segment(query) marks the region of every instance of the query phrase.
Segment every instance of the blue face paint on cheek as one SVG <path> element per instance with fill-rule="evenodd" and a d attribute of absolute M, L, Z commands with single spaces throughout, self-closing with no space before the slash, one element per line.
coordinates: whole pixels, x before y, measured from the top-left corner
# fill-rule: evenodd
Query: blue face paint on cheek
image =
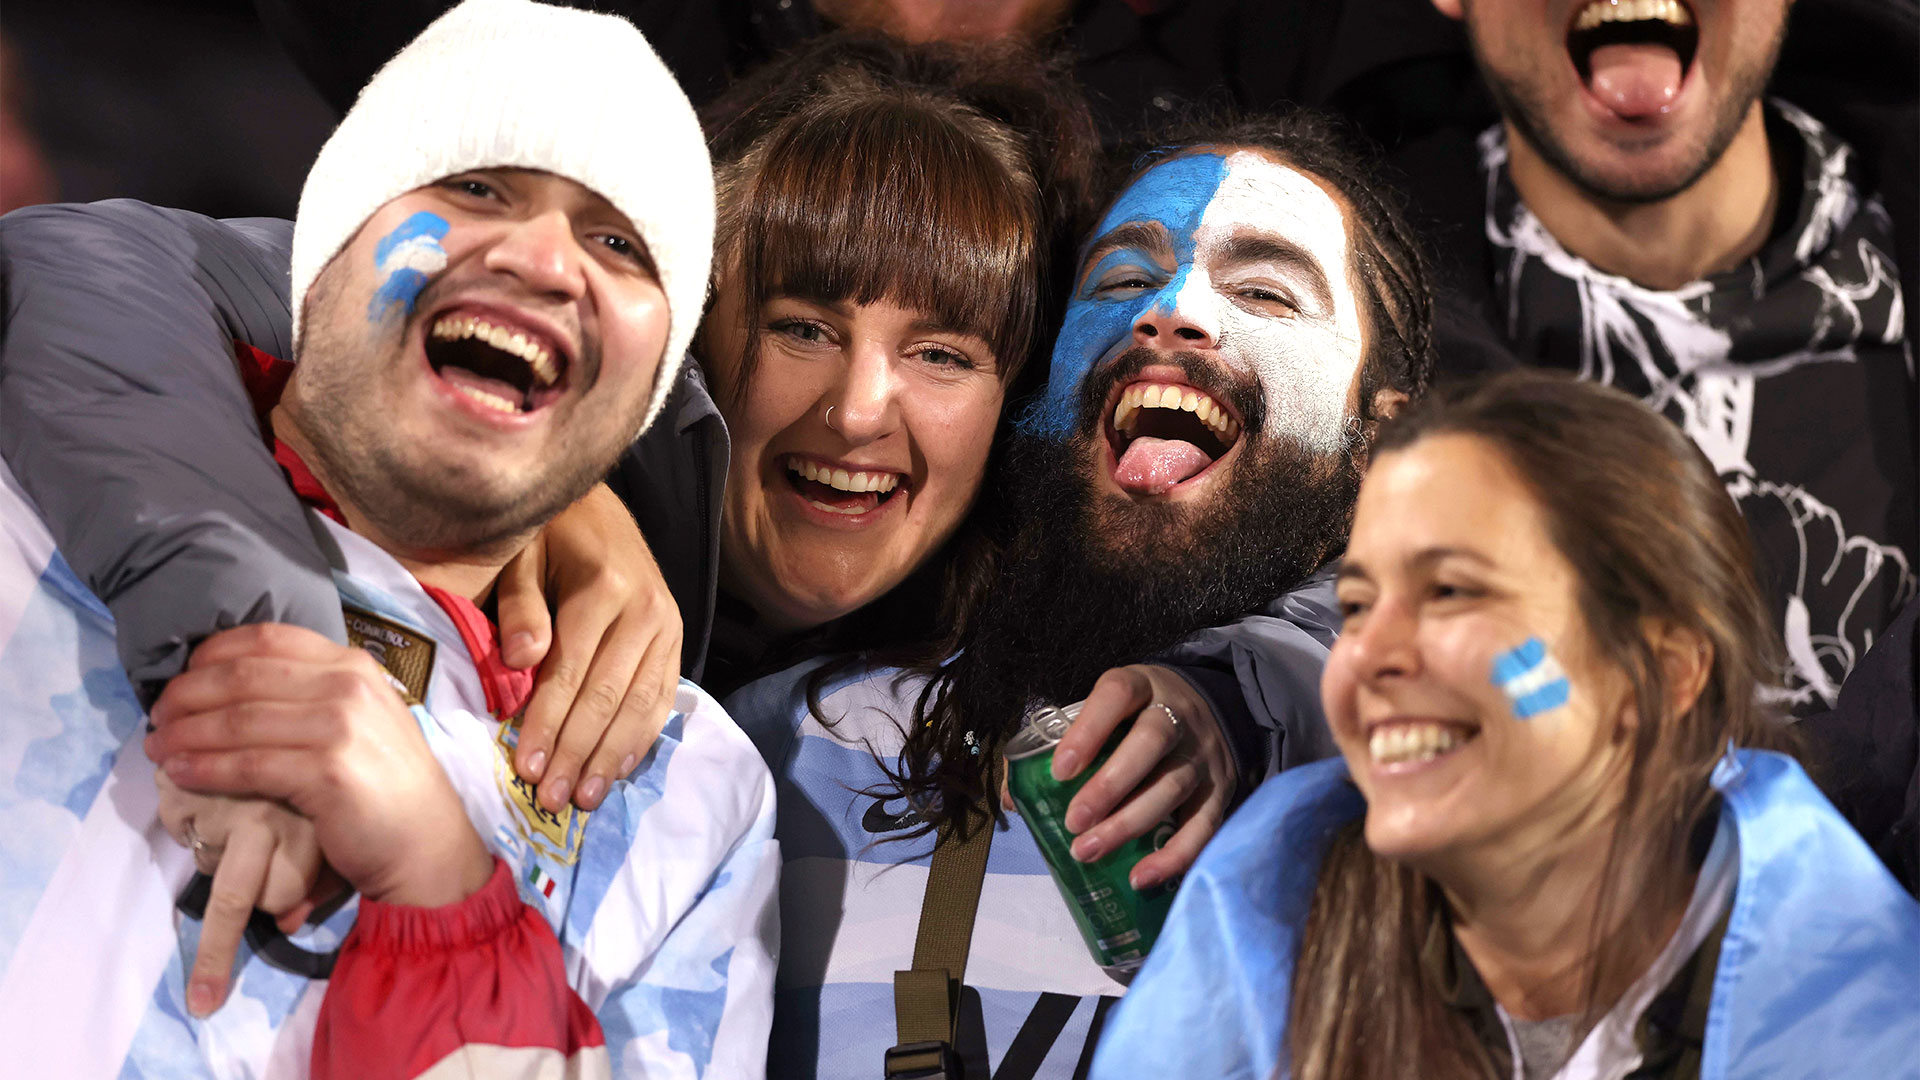
<path fill-rule="evenodd" d="M 1124 345 L 1139 314 L 1153 304 L 1170 305 L 1191 269 L 1194 251 L 1194 233 L 1226 174 L 1226 160 L 1217 154 L 1190 154 L 1154 167 L 1122 192 L 1094 232 L 1095 241 L 1128 222 L 1159 221 L 1168 230 L 1176 263 L 1171 279 L 1161 286 L 1113 300 L 1089 294 L 1109 260 L 1137 261 L 1145 257 L 1122 252 L 1103 257 L 1099 268 L 1080 274 L 1081 289 L 1069 302 L 1051 359 L 1048 385 L 1043 396 L 1021 421 L 1022 430 L 1032 434 L 1063 438 L 1071 433 L 1081 388 L 1092 367 Z"/>
<path fill-rule="evenodd" d="M 1527 721 L 1542 713 L 1566 704 L 1570 696 L 1570 682 L 1561 666 L 1548 653 L 1545 643 L 1535 636 L 1515 648 L 1497 655 L 1492 666 L 1491 681 L 1507 696 L 1516 720 Z"/>
<path fill-rule="evenodd" d="M 448 256 L 439 241 L 449 232 L 449 223 L 439 215 L 422 211 L 410 216 L 377 243 L 373 257 L 381 281 L 368 307 L 368 320 L 381 321 L 394 315 L 410 313 L 419 294 L 432 275 L 444 270 Z"/>

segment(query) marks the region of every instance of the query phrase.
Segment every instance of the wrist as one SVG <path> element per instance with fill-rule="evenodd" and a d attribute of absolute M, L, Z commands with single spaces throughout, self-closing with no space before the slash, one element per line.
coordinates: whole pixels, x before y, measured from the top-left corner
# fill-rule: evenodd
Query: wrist
<path fill-rule="evenodd" d="M 412 907 L 435 908 L 463 902 L 486 887 L 493 875 L 496 861 L 467 823 L 463 821 L 451 831 L 450 843 L 445 851 L 426 857 L 410 859 L 406 871 L 384 886 L 362 891 L 366 898 L 383 904 Z"/>
<path fill-rule="evenodd" d="M 426 951 L 455 952 L 495 940 L 525 914 L 510 866 L 503 860 L 491 859 L 487 878 L 478 890 L 459 901 L 435 907 L 416 906 L 363 897 L 350 938 L 356 948 L 392 953 L 399 952 L 416 953 Z"/>

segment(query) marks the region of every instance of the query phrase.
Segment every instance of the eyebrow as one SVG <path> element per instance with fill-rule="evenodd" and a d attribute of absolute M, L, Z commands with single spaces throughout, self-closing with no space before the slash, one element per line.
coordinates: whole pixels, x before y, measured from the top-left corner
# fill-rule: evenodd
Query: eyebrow
<path fill-rule="evenodd" d="M 1082 260 L 1083 274 L 1108 254 L 1130 248 L 1138 248 L 1158 259 L 1171 260 L 1172 246 L 1165 226 L 1157 221 L 1130 221 L 1116 227 L 1098 238 L 1091 244 Z"/>
<path fill-rule="evenodd" d="M 1460 558 L 1487 568 L 1493 568 L 1493 562 L 1478 551 L 1455 546 L 1438 546 L 1421 549 L 1408 561 L 1415 567 L 1426 567 L 1450 558 Z M 1371 575 L 1363 564 L 1343 559 L 1335 577 L 1341 581 L 1353 579 L 1371 580 Z"/>
<path fill-rule="evenodd" d="M 1323 310 L 1331 312 L 1334 308 L 1330 283 L 1326 273 L 1317 259 L 1303 247 L 1287 239 L 1265 233 L 1240 232 L 1224 240 L 1219 256 L 1221 262 L 1229 264 L 1268 262 L 1278 263 L 1300 274 Z"/>
<path fill-rule="evenodd" d="M 832 299 L 797 291 L 777 291 L 766 297 L 769 303 L 782 299 L 800 302 L 827 310 L 842 318 L 850 318 L 858 302 L 846 297 Z M 992 341 L 980 331 L 934 319 L 919 318 L 910 322 L 906 328 L 911 335 L 926 334 L 955 335 L 973 338 L 991 347 Z"/>

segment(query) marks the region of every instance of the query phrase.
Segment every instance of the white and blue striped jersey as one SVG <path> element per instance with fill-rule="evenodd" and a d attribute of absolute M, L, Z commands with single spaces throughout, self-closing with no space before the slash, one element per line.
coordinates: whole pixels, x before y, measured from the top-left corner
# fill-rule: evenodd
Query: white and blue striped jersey
<path fill-rule="evenodd" d="M 923 682 L 916 677 L 896 686 L 893 670 L 856 669 L 828 680 L 821 700 L 831 728 L 810 715 L 805 682 L 820 660 L 751 683 L 727 699 L 727 706 L 764 755 L 778 786 L 780 843 L 786 861 L 781 884 L 782 939 L 768 1075 L 778 1078 L 878 1077 L 886 1050 L 895 1044 L 893 972 L 910 968 L 933 840 L 888 841 L 912 828 L 897 817 L 906 807 L 862 793 L 888 782 L 878 762 L 896 760 L 903 743 L 903 726 Z M 971 1077 L 1019 1079 L 1084 1077 L 1101 1021 L 1125 988 L 1094 963 L 1027 827 L 1014 817 L 993 838 L 971 944 L 956 1047 Z"/>
<path fill-rule="evenodd" d="M 287 940 L 242 950 L 229 1002 L 205 1022 L 188 1019 L 183 996 L 200 925 L 175 907 L 195 868 L 159 823 L 152 765 L 141 750 L 145 719 L 116 655 L 111 615 L 66 567 L 34 507 L 0 466 L 0 793 L 0 1041 L 9 1074 L 80 1080 L 305 1077 L 325 980 L 304 969 L 300 953 L 326 955 L 338 946 L 356 916 L 354 901 Z M 533 835 L 502 791 L 499 722 L 489 715 L 475 667 L 452 621 L 397 562 L 364 539 L 315 514 L 315 530 L 334 559 L 343 602 L 407 628 L 437 644 L 424 705 L 412 710 L 483 840 L 509 866 L 523 901 L 542 913 L 560 940 L 568 984 L 599 1020 L 615 1076 L 735 1078 L 763 1072 L 778 935 L 774 901 L 780 861 L 773 833 L 774 788 L 753 746 L 709 695 L 683 681 L 669 725 L 648 757 L 558 849 Z"/>

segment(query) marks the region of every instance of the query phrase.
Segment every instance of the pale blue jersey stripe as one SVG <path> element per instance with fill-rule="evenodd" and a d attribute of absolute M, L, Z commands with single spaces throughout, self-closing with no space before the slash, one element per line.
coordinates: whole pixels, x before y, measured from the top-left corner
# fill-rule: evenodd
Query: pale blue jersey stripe
<path fill-rule="evenodd" d="M 931 857 L 931 840 L 896 841 L 886 839 L 893 834 L 868 832 L 863 819 L 876 800 L 861 790 L 887 780 L 869 752 L 820 735 L 802 734 L 782 774 L 779 816 L 784 858 L 825 857 L 882 865 L 909 863 L 925 865 Z M 996 843 L 990 857 L 990 873 L 1045 876 L 1048 872 L 1036 846 Z M 904 804 L 891 800 L 886 809 L 897 810 Z"/>

